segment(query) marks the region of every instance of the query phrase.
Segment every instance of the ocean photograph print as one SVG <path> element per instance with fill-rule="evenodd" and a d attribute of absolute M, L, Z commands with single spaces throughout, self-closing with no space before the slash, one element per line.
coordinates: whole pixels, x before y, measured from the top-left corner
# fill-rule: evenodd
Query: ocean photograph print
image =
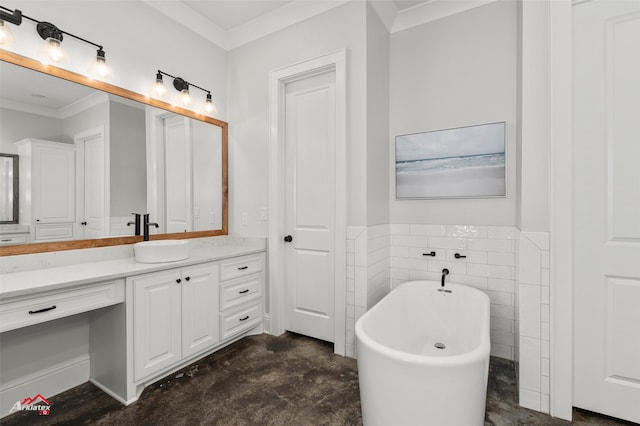
<path fill-rule="evenodd" d="M 505 121 L 457 128 L 396 136 L 395 146 L 396 186 L 396 199 L 475 197 L 506 197 L 505 152 Z"/>

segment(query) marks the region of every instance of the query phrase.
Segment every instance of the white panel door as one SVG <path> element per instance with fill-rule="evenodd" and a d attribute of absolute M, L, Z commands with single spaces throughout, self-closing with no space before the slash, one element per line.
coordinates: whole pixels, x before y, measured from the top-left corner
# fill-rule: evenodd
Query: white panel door
<path fill-rule="evenodd" d="M 75 221 L 75 180 L 76 176 L 75 163 L 75 148 L 72 144 L 67 147 L 42 146 L 34 147 L 33 152 L 34 165 L 32 170 L 34 187 L 32 193 L 34 198 L 33 202 L 35 221 L 39 223 L 67 223 Z"/>
<path fill-rule="evenodd" d="M 285 94 L 286 208 L 285 225 L 293 239 L 286 247 L 285 329 L 329 341 L 334 341 L 334 287 L 335 179 L 335 72 L 331 71 L 286 84 Z"/>
<path fill-rule="evenodd" d="M 166 233 L 184 232 L 191 229 L 191 180 L 190 159 L 191 153 L 187 121 L 182 115 L 165 119 L 165 186 L 166 190 L 165 201 Z"/>
<path fill-rule="evenodd" d="M 574 153 L 575 157 L 574 278 L 574 406 L 640 423 L 640 125 L 640 0 L 620 1 L 598 0 L 574 5 Z"/>
<path fill-rule="evenodd" d="M 105 219 L 104 214 L 105 210 L 104 205 L 105 195 L 104 190 L 105 186 L 104 141 L 102 133 L 83 140 L 81 150 L 83 158 L 80 158 L 82 170 L 81 175 L 83 180 L 78 184 L 82 185 L 80 190 L 82 199 L 82 216 L 81 214 L 82 231 L 81 238 L 86 239 L 93 239 L 105 236 Z"/>
<path fill-rule="evenodd" d="M 183 357 L 189 356 L 214 345 L 219 341 L 218 312 L 218 266 L 214 264 L 207 264 L 203 266 L 196 266 L 184 269 L 181 282 L 182 288 L 182 353 Z"/>
<path fill-rule="evenodd" d="M 181 359 L 181 274 L 179 270 L 172 270 L 154 274 L 142 275 L 128 280 L 127 285 L 133 286 L 134 371 L 135 381 L 160 371 L 173 364 Z"/>

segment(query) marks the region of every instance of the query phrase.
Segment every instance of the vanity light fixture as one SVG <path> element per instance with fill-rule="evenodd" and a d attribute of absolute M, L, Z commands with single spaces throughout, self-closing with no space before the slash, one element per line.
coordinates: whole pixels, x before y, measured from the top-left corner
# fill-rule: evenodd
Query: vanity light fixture
<path fill-rule="evenodd" d="M 156 76 L 155 84 L 152 90 L 153 96 L 160 98 L 166 93 L 166 89 L 164 85 L 163 76 L 166 76 L 173 79 L 173 86 L 179 93 L 177 97 L 177 103 L 179 103 L 183 106 L 189 106 L 194 101 L 190 93 L 190 87 L 194 87 L 206 93 L 205 101 L 203 105 L 203 109 L 205 113 L 211 115 L 217 113 L 217 109 L 213 101 L 212 96 L 210 91 L 187 81 L 182 78 L 171 75 L 160 70 L 158 70 Z"/>
<path fill-rule="evenodd" d="M 40 21 L 25 15 L 19 10 L 12 10 L 0 5 L 0 43 L 5 46 L 5 36 L 8 41 L 14 37 L 9 38 L 10 31 L 4 21 L 19 25 L 22 23 L 22 17 L 36 23 L 36 30 L 45 43 L 40 53 L 43 63 L 48 64 L 52 63 L 61 64 L 65 63 L 68 57 L 67 53 L 62 47 L 63 36 L 66 35 L 94 46 L 97 48 L 96 58 L 89 69 L 89 72 L 92 76 L 103 79 L 110 77 L 112 73 L 110 66 L 106 63 L 106 56 L 102 46 L 93 42 L 60 29 L 53 24 L 45 21 Z"/>
<path fill-rule="evenodd" d="M 0 46 L 7 47 L 13 45 L 15 39 L 9 26 L 4 22 L 6 21 L 15 25 L 20 25 L 22 21 L 22 15 L 21 11 L 16 9 L 12 13 L 8 13 L 0 9 Z"/>

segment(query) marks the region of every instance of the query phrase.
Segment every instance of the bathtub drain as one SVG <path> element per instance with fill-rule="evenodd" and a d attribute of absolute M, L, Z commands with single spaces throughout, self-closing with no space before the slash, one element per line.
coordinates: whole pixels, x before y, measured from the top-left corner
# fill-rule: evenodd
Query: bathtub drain
<path fill-rule="evenodd" d="M 445 349 L 446 347 L 446 345 L 442 343 L 438 342 L 439 343 L 435 343 L 434 346 L 438 349 Z"/>

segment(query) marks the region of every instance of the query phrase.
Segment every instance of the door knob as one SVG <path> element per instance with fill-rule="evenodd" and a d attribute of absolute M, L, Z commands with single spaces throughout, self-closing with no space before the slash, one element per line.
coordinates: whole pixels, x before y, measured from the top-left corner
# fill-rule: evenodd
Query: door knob
<path fill-rule="evenodd" d="M 287 242 L 292 242 L 293 239 L 291 235 L 288 235 L 284 237 L 284 241 Z"/>
<path fill-rule="evenodd" d="M 83 226 L 86 226 L 88 224 L 86 223 L 88 222 L 85 221 L 81 222 L 82 227 Z"/>

